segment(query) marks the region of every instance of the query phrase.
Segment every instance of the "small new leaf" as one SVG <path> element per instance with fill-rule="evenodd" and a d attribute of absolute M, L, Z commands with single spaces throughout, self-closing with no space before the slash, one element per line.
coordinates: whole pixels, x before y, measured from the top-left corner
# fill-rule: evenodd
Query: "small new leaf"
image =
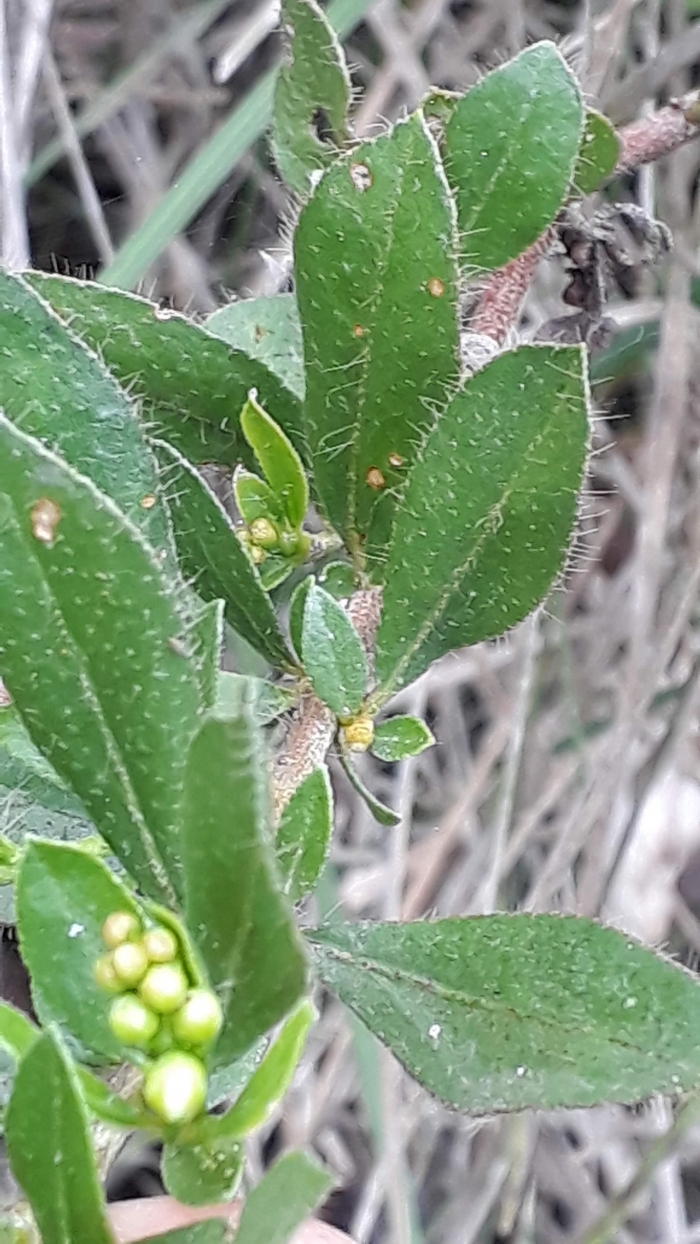
<path fill-rule="evenodd" d="M 296 902 L 313 890 L 326 861 L 333 829 L 333 799 L 328 770 L 322 765 L 304 780 L 284 808 L 278 832 L 276 845 L 277 857 L 285 891 L 292 902 Z"/>
<path fill-rule="evenodd" d="M 587 109 L 586 114 L 585 125 L 573 178 L 573 189 L 577 194 L 586 195 L 593 193 L 612 175 L 620 157 L 621 145 L 618 134 L 610 121 L 594 109 Z"/>
<path fill-rule="evenodd" d="M 308 485 L 305 472 L 299 456 L 288 438 L 276 422 L 270 417 L 257 400 L 256 392 L 252 389 L 241 413 L 241 428 L 272 490 L 282 507 L 292 530 L 300 529 L 308 509 L 309 499 Z"/>
<path fill-rule="evenodd" d="M 359 636 L 347 614 L 334 598 L 315 583 L 308 590 L 304 604 L 302 636 L 301 641 L 303 664 L 317 694 L 339 718 L 350 716 L 359 710 L 366 688 L 368 675 L 367 657 Z"/>
<path fill-rule="evenodd" d="M 205 1205 L 230 1200 L 235 1194 L 240 1184 L 245 1162 L 245 1156 L 241 1146 L 233 1142 L 225 1144 L 223 1138 L 217 1137 L 217 1143 L 203 1140 L 191 1141 L 185 1139 L 169 1142 L 163 1147 L 162 1172 L 165 1185 L 169 1193 L 182 1203 L 192 1205 Z"/>
<path fill-rule="evenodd" d="M 375 727 L 374 738 L 370 749 L 375 756 L 384 761 L 395 762 L 417 755 L 435 744 L 434 737 L 428 726 L 420 719 L 410 716 L 398 716 L 383 722 Z"/>
<path fill-rule="evenodd" d="M 274 665 L 285 667 L 293 666 L 295 662 L 281 632 L 274 609 L 247 554 L 241 545 L 232 523 L 221 504 L 204 480 L 178 452 L 165 442 L 155 441 L 154 445 L 164 474 L 181 565 L 186 575 L 193 578 L 199 593 L 207 599 L 222 599 L 225 603 L 228 621 L 250 644 Z"/>
<path fill-rule="evenodd" d="M 312 0 L 283 0 L 281 19 L 288 41 L 288 61 L 283 65 L 277 80 L 273 113 L 272 146 L 278 168 L 289 185 L 303 195 L 309 194 L 313 177 L 329 165 L 349 138 L 347 115 L 351 94 L 351 84 L 341 45 L 321 8 Z"/>
<path fill-rule="evenodd" d="M 341 749 L 338 753 L 341 765 L 354 789 L 362 799 L 377 822 L 388 827 L 393 827 L 399 824 L 401 819 L 399 815 L 375 797 L 367 788 L 354 767 L 351 759 L 345 750 Z"/>
<path fill-rule="evenodd" d="M 87 1113 L 82 1098 L 77 1072 L 55 1030 L 38 1037 L 22 1060 L 7 1115 L 6 1134 L 13 1171 L 30 1203 L 44 1244 L 111 1244 L 113 1238 L 107 1222 L 106 1210 L 97 1172 Z"/>

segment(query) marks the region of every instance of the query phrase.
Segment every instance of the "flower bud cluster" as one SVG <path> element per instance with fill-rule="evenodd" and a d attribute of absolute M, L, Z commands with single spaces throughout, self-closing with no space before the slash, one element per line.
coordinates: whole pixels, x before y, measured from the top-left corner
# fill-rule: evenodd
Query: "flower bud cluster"
<path fill-rule="evenodd" d="M 181 956 L 178 940 L 171 930 L 163 926 L 144 927 L 136 914 L 125 911 L 114 911 L 103 923 L 102 936 L 109 950 L 95 964 L 95 978 L 100 987 L 114 996 L 109 1009 L 109 1024 L 114 1034 L 123 1044 L 145 1051 L 151 1058 L 145 1073 L 143 1095 L 147 1105 L 167 1123 L 184 1124 L 202 1111 L 206 1101 L 207 1075 L 202 1055 L 219 1033 L 223 1019 L 220 1003 L 213 991 L 199 987 L 193 987 Z"/>

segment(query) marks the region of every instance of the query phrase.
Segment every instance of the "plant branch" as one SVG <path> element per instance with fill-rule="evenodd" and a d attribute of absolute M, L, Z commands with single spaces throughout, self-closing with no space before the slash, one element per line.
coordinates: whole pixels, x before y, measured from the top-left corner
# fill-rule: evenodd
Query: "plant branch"
<path fill-rule="evenodd" d="M 527 250 L 491 276 L 475 312 L 470 329 L 476 333 L 485 335 L 503 345 L 510 330 L 516 326 L 522 305 L 540 260 L 550 251 L 556 237 L 556 227 L 552 224 Z M 697 136 L 700 131 L 700 92 L 696 91 L 625 127 L 619 133 L 622 151 L 614 174 L 626 173 L 671 153 Z"/>
<path fill-rule="evenodd" d="M 274 761 L 273 772 L 274 811 L 277 819 L 303 780 L 322 764 L 333 742 L 336 726 L 335 716 L 314 693 L 310 692 L 303 697 L 296 717 L 293 721 Z M 356 592 L 347 604 L 347 612 L 358 632 L 371 662 L 373 657 L 375 641 L 381 613 L 381 588 L 373 588 Z"/>

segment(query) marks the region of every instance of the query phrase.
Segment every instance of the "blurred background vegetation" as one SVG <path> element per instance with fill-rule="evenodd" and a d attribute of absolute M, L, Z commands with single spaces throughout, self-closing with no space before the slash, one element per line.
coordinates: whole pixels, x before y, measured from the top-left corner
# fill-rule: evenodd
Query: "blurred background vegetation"
<path fill-rule="evenodd" d="M 482 913 L 496 908 L 573 911 L 611 921 L 696 967 L 700 951 L 700 608 L 700 222 L 698 141 L 659 165 L 618 181 L 586 207 L 589 220 L 605 203 L 630 202 L 668 223 L 676 237 L 673 255 L 653 258 L 635 233 L 625 234 L 604 339 L 592 353 L 594 457 L 565 581 L 542 614 L 502 641 L 444 659 L 396 702 L 402 710 L 426 715 L 439 741 L 435 749 L 396 767 L 364 759 L 367 783 L 403 815 L 398 830 L 381 829 L 335 774 L 340 809 L 337 839 L 319 900 L 322 912 L 367 918 Z M 0 242 L 3 262 L 104 279 L 201 318 L 229 300 L 290 289 L 289 238 L 297 207 L 275 172 L 265 134 L 281 47 L 276 4 L 261 0 L 0 0 Z M 253 1169 L 260 1171 L 282 1147 L 311 1144 L 339 1176 L 326 1216 L 363 1244 L 561 1244 L 609 1240 L 687 1244 L 700 1240 L 700 1128 L 673 1127 L 678 1102 L 491 1120 L 461 1119 L 433 1103 L 335 1003 L 327 1002 L 288 1102 L 250 1147 Z M 328 9 L 346 44 L 356 92 L 355 131 L 369 137 L 419 102 L 430 84 L 462 90 L 531 41 L 553 37 L 580 75 L 587 98 L 622 125 L 700 83 L 700 2 L 687 0 L 334 0 Z M 557 254 L 542 266 L 519 329 L 525 339 L 563 311 L 564 261 Z M 114 1197 L 158 1189 L 157 1154 L 127 1148 L 110 1181 Z M 3 811 L 14 823 L 23 813 L 16 800 Z"/>

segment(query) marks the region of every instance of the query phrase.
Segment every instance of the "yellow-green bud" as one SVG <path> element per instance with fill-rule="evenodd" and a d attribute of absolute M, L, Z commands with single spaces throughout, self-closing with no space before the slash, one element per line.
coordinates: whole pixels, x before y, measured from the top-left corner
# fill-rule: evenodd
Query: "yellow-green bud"
<path fill-rule="evenodd" d="M 142 1047 L 148 1046 L 158 1032 L 159 1020 L 155 1013 L 149 1009 L 133 994 L 125 994 L 112 1001 L 109 1013 L 109 1024 L 115 1036 L 126 1045 Z"/>
<path fill-rule="evenodd" d="M 177 956 L 179 947 L 176 937 L 169 929 L 159 926 L 146 931 L 142 940 L 142 944 L 151 963 L 165 963 L 174 960 Z"/>
<path fill-rule="evenodd" d="M 297 550 L 299 543 L 299 537 L 297 532 L 286 531 L 282 530 L 279 534 L 278 541 L 280 550 L 284 556 L 292 556 Z"/>
<path fill-rule="evenodd" d="M 137 985 L 147 971 L 149 964 L 149 960 L 143 945 L 139 942 L 125 942 L 115 948 L 112 954 L 112 961 L 116 975 L 126 987 Z"/>
<path fill-rule="evenodd" d="M 110 914 L 106 919 L 102 927 L 102 936 L 107 945 L 114 948 L 138 936 L 141 932 L 139 919 L 132 913 L 124 911 L 117 911 Z"/>
<path fill-rule="evenodd" d="M 120 979 L 115 971 L 112 954 L 108 954 L 100 958 L 95 964 L 93 973 L 95 980 L 99 987 L 109 993 L 118 993 L 124 988 L 124 984 Z"/>
<path fill-rule="evenodd" d="M 173 1015 L 172 1024 L 173 1033 L 177 1041 L 185 1045 L 200 1046 L 208 1044 L 219 1034 L 223 1021 L 222 1008 L 216 995 L 209 989 L 192 989 L 182 1007 Z"/>
<path fill-rule="evenodd" d="M 374 727 L 373 720 L 367 716 L 362 716 L 348 723 L 343 728 L 343 735 L 345 743 L 349 750 L 353 752 L 365 752 L 372 744 L 374 737 Z"/>
<path fill-rule="evenodd" d="M 169 1014 L 179 1009 L 185 1001 L 189 988 L 187 978 L 181 965 L 177 963 L 164 963 L 150 967 L 141 983 L 139 991 L 141 998 L 147 1005 L 160 1014 Z"/>
<path fill-rule="evenodd" d="M 180 1051 L 172 1051 L 161 1056 L 147 1071 L 143 1089 L 144 1100 L 150 1109 L 168 1124 L 183 1124 L 195 1118 L 204 1108 L 207 1091 L 207 1076 L 203 1063 L 193 1055 Z"/>
<path fill-rule="evenodd" d="M 276 547 L 278 543 L 278 533 L 273 523 L 268 518 L 260 517 L 253 520 L 250 524 L 248 529 L 251 542 L 255 545 L 266 549 L 270 549 Z"/>

